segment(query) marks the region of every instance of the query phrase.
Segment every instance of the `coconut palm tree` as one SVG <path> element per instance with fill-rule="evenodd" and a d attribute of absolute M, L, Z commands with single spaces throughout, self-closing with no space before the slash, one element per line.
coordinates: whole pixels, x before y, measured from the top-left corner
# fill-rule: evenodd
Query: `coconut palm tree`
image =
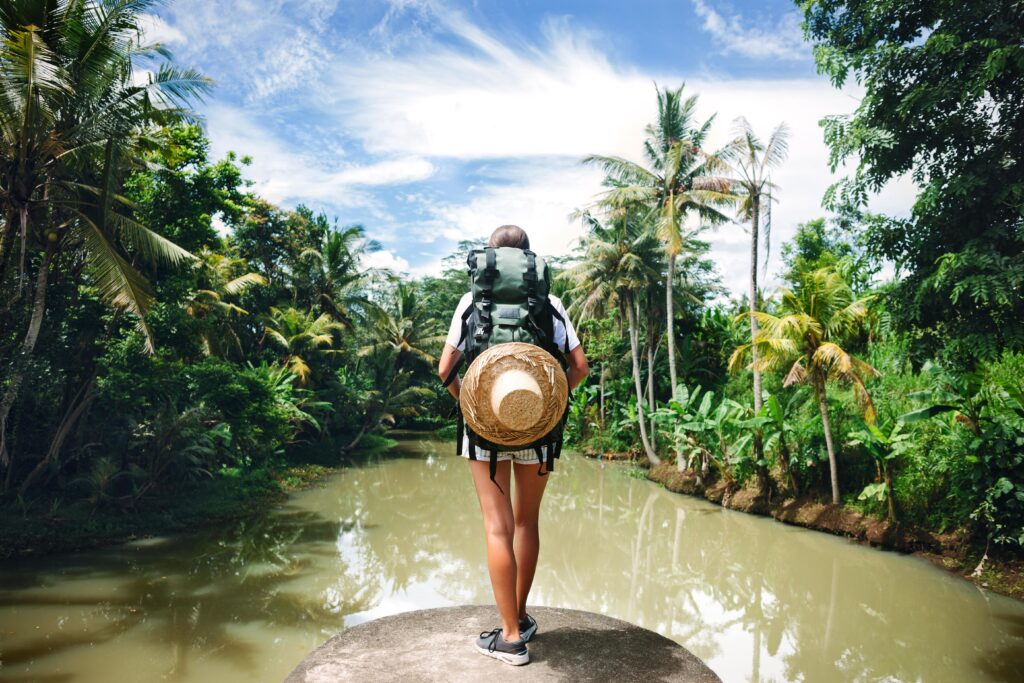
<path fill-rule="evenodd" d="M 4 218 L 0 239 L 0 281 L 6 281 L 11 270 L 16 273 L 5 308 L 12 311 L 29 288 L 28 270 L 36 265 L 35 283 L 28 295 L 27 322 L 0 405 L 0 463 L 7 464 L 6 424 L 45 317 L 47 285 L 64 262 L 83 261 L 99 294 L 112 305 L 134 313 L 151 349 L 152 340 L 141 318 L 154 298 L 149 284 L 136 267 L 139 262 L 178 264 L 191 258 L 189 253 L 131 219 L 129 202 L 118 193 L 121 179 L 151 141 L 149 134 L 155 127 L 188 117 L 187 102 L 209 88 L 209 81 L 193 70 L 180 70 L 155 60 L 166 53 L 157 45 L 142 46 L 138 39 L 140 17 L 154 6 L 156 0 L 122 0 L 118 2 L 54 2 L 47 0 L 0 3 L 0 214 Z M 144 79 L 138 78 L 134 66 L 148 62 L 156 69 Z"/>
<path fill-rule="evenodd" d="M 430 349 L 444 341 L 444 335 L 437 334 L 439 330 L 436 320 L 430 317 L 430 312 L 422 305 L 416 288 L 409 284 L 397 282 L 391 301 L 381 307 L 370 309 L 371 327 L 371 341 L 358 350 L 361 356 L 371 356 L 387 348 L 393 349 L 396 353 L 396 361 L 400 367 L 414 370 L 427 368 L 437 362 Z"/>
<path fill-rule="evenodd" d="M 362 269 L 361 264 L 366 255 L 379 250 L 380 246 L 376 241 L 366 239 L 364 226 L 352 225 L 339 230 L 329 230 L 318 247 L 304 250 L 299 257 L 311 265 L 312 272 L 308 274 L 312 282 L 313 294 L 319 302 L 322 309 L 348 328 L 352 328 L 356 319 L 372 306 L 360 288 L 374 271 Z"/>
<path fill-rule="evenodd" d="M 561 275 L 572 283 L 572 302 L 570 312 L 582 320 L 604 318 L 610 310 L 617 310 L 620 321 L 628 320 L 633 375 L 636 394 L 638 423 L 644 451 L 651 463 L 657 464 L 661 462 L 649 440 L 644 415 L 644 398 L 641 384 L 639 326 L 638 306 L 648 292 L 661 278 L 660 269 L 656 266 L 662 259 L 658 241 L 636 212 L 620 209 L 612 212 L 606 225 L 585 212 L 582 217 L 589 234 L 581 241 L 582 261 Z"/>
<path fill-rule="evenodd" d="M 674 328 L 674 287 L 676 261 L 695 234 L 686 225 L 686 217 L 692 213 L 708 224 L 725 222 L 728 218 L 717 208 L 734 203 L 735 197 L 730 193 L 731 181 L 722 174 L 728 168 L 717 154 L 709 154 L 703 149 L 714 115 L 698 126 L 694 123 L 697 95 L 683 99 L 683 85 L 676 90 L 657 90 L 658 116 L 656 122 L 647 126 L 644 150 L 647 166 L 614 156 L 591 155 L 584 158 L 582 163 L 596 165 L 605 172 L 608 189 L 598 203 L 608 208 L 630 208 L 652 213 L 657 237 L 662 241 L 668 266 L 666 274 L 666 328 L 670 378 L 673 394 L 678 383 Z"/>
<path fill-rule="evenodd" d="M 269 340 L 283 355 L 282 364 L 297 376 L 299 385 L 308 385 L 312 371 L 310 362 L 314 357 L 334 351 L 335 333 L 344 330 L 343 326 L 326 313 L 316 317 L 313 312 L 302 311 L 291 307 L 284 309 L 272 307 L 266 319 L 264 339 Z"/>
<path fill-rule="evenodd" d="M 426 401 L 433 397 L 433 393 L 429 388 L 415 382 L 415 373 L 413 369 L 401 367 L 399 348 L 392 346 L 379 346 L 365 354 L 368 358 L 367 367 L 373 378 L 369 389 L 361 393 L 361 400 L 365 413 L 360 429 L 344 450 L 349 451 L 357 447 L 367 433 L 381 424 L 393 425 L 399 416 L 408 416 L 420 414 Z"/>
<path fill-rule="evenodd" d="M 770 170 L 782 164 L 788 153 L 789 130 L 785 122 L 778 125 L 765 144 L 759 139 L 746 119 L 740 116 L 735 122 L 737 138 L 722 152 L 722 157 L 730 161 L 736 176 L 734 190 L 739 198 L 737 215 L 741 220 L 750 222 L 751 248 L 749 298 L 751 341 L 756 340 L 758 333 L 758 323 L 755 314 L 758 304 L 758 265 L 762 207 L 765 211 L 764 231 L 766 262 L 770 248 L 771 221 L 770 204 L 775 187 L 770 181 Z M 758 348 L 755 344 L 750 347 L 752 352 L 754 410 L 756 414 L 761 410 L 763 403 L 761 376 L 757 359 Z M 755 461 L 763 461 L 762 434 L 757 430 L 754 435 Z"/>
<path fill-rule="evenodd" d="M 192 317 L 204 321 L 205 325 L 198 335 L 204 354 L 223 358 L 228 356 L 229 343 L 237 352 L 240 359 L 244 356 L 241 341 L 232 324 L 232 319 L 249 314 L 246 310 L 227 299 L 243 294 L 253 287 L 266 285 L 266 279 L 254 272 L 240 273 L 245 264 L 241 259 L 234 259 L 211 251 L 199 252 L 201 288 L 195 291 L 185 303 L 185 310 Z"/>
<path fill-rule="evenodd" d="M 739 346 L 730 357 L 729 368 L 734 371 L 742 367 L 764 372 L 788 366 L 784 382 L 785 387 L 800 383 L 810 383 L 819 406 L 829 459 L 833 503 L 839 504 L 839 486 L 835 451 L 832 438 L 826 390 L 828 382 L 841 381 L 851 385 L 862 409 L 866 423 L 874 424 L 876 413 L 865 384 L 866 379 L 880 374 L 873 367 L 850 354 L 842 346 L 858 331 L 869 313 L 868 305 L 874 296 L 857 299 L 849 285 L 834 268 L 824 268 L 806 274 L 793 290 L 782 290 L 779 315 L 775 316 L 762 311 L 754 312 L 761 329 L 752 343 Z"/>

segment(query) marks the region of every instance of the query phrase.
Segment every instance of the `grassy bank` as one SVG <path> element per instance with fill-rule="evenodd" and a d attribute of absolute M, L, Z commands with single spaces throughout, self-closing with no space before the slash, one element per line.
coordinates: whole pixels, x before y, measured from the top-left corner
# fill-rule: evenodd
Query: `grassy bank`
<path fill-rule="evenodd" d="M 25 504 L 9 503 L 0 509 L 3 524 L 0 528 L 0 559 L 75 551 L 142 538 L 204 527 L 257 513 L 282 500 L 290 492 L 307 486 L 334 472 L 338 469 L 312 463 L 249 471 L 227 471 L 209 479 L 200 480 L 178 489 L 149 497 L 130 507 L 119 507 L 113 504 L 97 505 L 85 500 L 69 504 L 40 499 Z"/>
<path fill-rule="evenodd" d="M 837 506 L 812 498 L 781 498 L 769 499 L 759 495 L 751 488 L 730 487 L 720 480 L 705 485 L 691 472 L 679 472 L 674 464 L 665 463 L 647 469 L 646 478 L 662 485 L 672 492 L 699 497 L 733 510 L 770 517 L 784 523 L 845 537 L 874 547 L 917 555 L 958 576 L 984 588 L 1024 601 L 1024 559 L 991 554 L 976 572 L 985 550 L 970 544 L 963 533 L 935 534 L 922 529 L 892 523 L 844 506 Z"/>

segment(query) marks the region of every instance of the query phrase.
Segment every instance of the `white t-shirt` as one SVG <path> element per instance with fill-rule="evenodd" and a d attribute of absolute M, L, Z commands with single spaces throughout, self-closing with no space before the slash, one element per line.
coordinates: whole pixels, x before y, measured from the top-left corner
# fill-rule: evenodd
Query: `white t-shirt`
<path fill-rule="evenodd" d="M 554 340 L 556 347 L 560 349 L 567 348 L 571 351 L 580 345 L 580 341 L 560 299 L 553 295 L 549 295 L 549 300 L 555 310 L 561 316 L 564 323 L 556 317 L 554 321 Z M 472 304 L 472 294 L 467 292 L 460 301 L 453 316 L 445 343 L 463 352 L 465 346 L 465 341 L 460 342 L 462 327 L 462 317 L 465 312 Z"/>

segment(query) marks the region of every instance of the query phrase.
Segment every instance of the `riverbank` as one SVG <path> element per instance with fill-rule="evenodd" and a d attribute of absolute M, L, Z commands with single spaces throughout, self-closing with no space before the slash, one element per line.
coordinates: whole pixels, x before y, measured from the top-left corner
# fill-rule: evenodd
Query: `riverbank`
<path fill-rule="evenodd" d="M 846 507 L 833 505 L 810 497 L 768 499 L 750 488 L 731 488 L 721 479 L 705 487 L 692 472 L 681 472 L 670 462 L 647 468 L 646 479 L 660 484 L 672 492 L 699 497 L 733 510 L 770 517 L 780 522 L 849 538 L 860 543 L 883 549 L 914 554 L 976 585 L 1024 601 L 1024 559 L 1009 557 L 988 557 L 979 572 L 975 572 L 985 551 L 970 545 L 962 534 L 934 534 L 924 530 L 891 523 Z"/>
<path fill-rule="evenodd" d="M 145 499 L 130 508 L 98 507 L 84 501 L 62 506 L 46 501 L 35 501 L 23 506 L 14 501 L 0 508 L 0 559 L 5 559 L 77 551 L 198 528 L 226 522 L 253 514 L 283 500 L 289 493 L 306 487 L 338 471 L 338 467 L 301 463 L 277 469 L 222 473 L 213 478 Z"/>

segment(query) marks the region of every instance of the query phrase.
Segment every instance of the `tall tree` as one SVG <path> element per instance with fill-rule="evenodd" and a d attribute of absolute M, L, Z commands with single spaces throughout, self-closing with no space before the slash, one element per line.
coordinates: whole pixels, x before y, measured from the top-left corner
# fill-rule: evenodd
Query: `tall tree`
<path fill-rule="evenodd" d="M 674 91 L 657 89 L 658 119 L 646 127 L 644 154 L 647 166 L 614 156 L 589 155 L 582 162 L 600 166 L 607 176 L 605 183 L 609 187 L 600 203 L 609 208 L 629 208 L 652 213 L 657 235 L 664 245 L 667 264 L 666 283 L 666 324 L 670 378 L 673 394 L 678 381 L 676 355 L 674 313 L 674 287 L 676 262 L 695 233 L 686 226 L 687 216 L 692 213 L 706 223 L 719 223 L 728 220 L 718 207 L 732 204 L 736 199 L 730 192 L 730 179 L 723 174 L 728 167 L 718 155 L 707 152 L 703 149 L 714 115 L 698 126 L 694 120 L 698 97 L 694 95 L 683 100 L 683 85 Z"/>
<path fill-rule="evenodd" d="M 119 191 L 127 171 L 143 150 L 154 127 L 188 118 L 187 101 L 208 89 L 209 82 L 193 70 L 180 70 L 163 61 L 143 82 L 133 69 L 166 53 L 158 46 L 139 45 L 141 15 L 155 4 L 154 0 L 127 0 L 116 3 L 58 3 L 42 0 L 0 4 L 0 211 L 4 218 L 0 242 L 0 281 L 8 288 L 6 308 L 13 311 L 26 290 L 29 268 L 36 266 L 35 284 L 29 296 L 27 328 L 21 338 L 0 403 L 0 464 L 7 464 L 6 432 L 8 418 L 39 336 L 46 311 L 47 285 L 64 262 L 78 255 L 88 267 L 89 277 L 105 300 L 134 314 L 153 347 L 142 317 L 153 300 L 153 291 L 137 268 L 138 262 L 178 264 L 192 257 L 189 253 L 129 217 L 130 204 Z"/>
<path fill-rule="evenodd" d="M 857 332 L 868 313 L 868 304 L 873 297 L 856 298 L 848 284 L 834 268 L 823 268 L 808 274 L 792 289 L 783 289 L 778 317 L 762 311 L 755 311 L 761 329 L 753 342 L 739 346 L 730 358 L 730 369 L 736 370 L 742 367 L 764 371 L 789 366 L 784 381 L 785 386 L 801 383 L 810 383 L 819 406 L 829 461 L 833 503 L 841 502 L 835 449 L 833 443 L 826 390 L 827 383 L 837 380 L 851 384 L 864 412 L 865 420 L 873 424 L 877 416 L 865 384 L 865 378 L 879 375 L 873 367 L 851 355 L 843 346 Z"/>
<path fill-rule="evenodd" d="M 362 267 L 362 260 L 369 254 L 380 249 L 379 243 L 366 239 L 365 230 L 362 225 L 354 225 L 339 229 L 333 229 L 327 232 L 318 246 L 306 249 L 299 256 L 309 263 L 312 294 L 318 301 L 323 311 L 330 314 L 338 321 L 350 328 L 359 316 L 369 310 L 370 304 L 362 287 L 370 273 Z"/>
<path fill-rule="evenodd" d="M 612 308 L 618 312 L 619 319 L 628 321 L 633 376 L 636 395 L 637 417 L 642 444 L 646 455 L 653 464 L 661 463 L 648 437 L 645 417 L 640 362 L 639 318 L 637 307 L 648 291 L 662 276 L 656 264 L 661 260 L 657 241 L 641 217 L 624 209 L 619 209 L 613 212 L 605 225 L 587 213 L 582 216 L 588 231 L 581 244 L 583 255 L 580 262 L 562 275 L 572 283 L 572 304 L 570 310 L 582 320 L 603 319 Z"/>
<path fill-rule="evenodd" d="M 770 171 L 784 161 L 788 152 L 788 129 L 785 123 L 779 124 L 765 143 L 760 140 L 745 117 L 736 119 L 737 137 L 723 155 L 732 162 L 733 171 L 736 175 L 734 191 L 739 196 L 738 215 L 741 219 L 750 223 L 751 246 L 750 255 L 749 299 L 751 342 L 757 339 L 758 325 L 755 313 L 758 307 L 759 295 L 758 284 L 759 244 L 762 210 L 766 209 L 764 227 L 766 262 L 770 248 L 771 223 L 770 218 L 770 204 L 774 187 L 770 179 Z M 754 412 L 760 413 L 763 403 L 762 384 L 757 355 L 757 345 L 751 345 Z M 755 429 L 753 443 L 756 463 L 763 461 L 763 444 L 761 431 Z"/>
<path fill-rule="evenodd" d="M 834 170 L 847 159 L 856 159 L 856 171 L 826 196 L 833 205 L 861 205 L 891 179 L 909 174 L 919 188 L 910 219 L 875 219 L 868 242 L 877 254 L 893 261 L 901 275 L 887 307 L 898 327 L 915 330 L 914 355 L 919 362 L 939 351 L 948 360 L 964 367 L 997 356 L 1001 347 L 1024 348 L 1024 162 L 1024 44 L 1021 39 L 1024 10 L 1018 0 L 903 2 L 899 0 L 819 0 L 801 3 L 806 37 L 814 42 L 817 67 L 839 87 L 852 78 L 863 85 L 864 95 L 853 115 L 826 117 L 823 124 Z"/>

